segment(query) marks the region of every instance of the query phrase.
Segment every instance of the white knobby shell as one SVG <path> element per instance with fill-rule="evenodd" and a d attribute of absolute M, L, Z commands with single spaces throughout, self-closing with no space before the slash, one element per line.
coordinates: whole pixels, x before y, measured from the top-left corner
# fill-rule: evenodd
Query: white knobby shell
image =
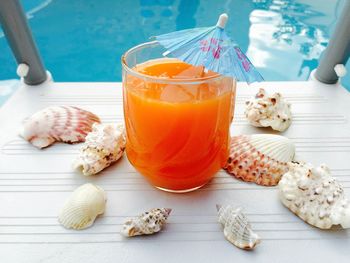
<path fill-rule="evenodd" d="M 92 130 L 86 137 L 85 143 L 80 150 L 79 154 L 77 158 L 73 164 L 74 169 L 80 170 L 83 174 L 87 176 L 91 175 L 96 174 L 120 159 L 123 154 L 125 149 L 126 141 L 125 130 L 124 125 L 120 124 L 116 125 L 112 124 L 99 124 L 95 123 L 92 128 Z"/>
<path fill-rule="evenodd" d="M 257 127 L 270 127 L 275 130 L 280 131 L 284 131 L 290 126 L 292 119 L 291 107 L 290 103 L 286 101 L 280 93 L 275 93 L 269 96 L 264 89 L 260 89 L 254 98 L 252 98 L 246 102 L 245 116 L 250 124 Z"/>
<path fill-rule="evenodd" d="M 107 198 L 104 190 L 98 186 L 89 183 L 83 185 L 76 189 L 66 201 L 58 216 L 59 221 L 65 228 L 79 230 L 84 229 L 92 225 L 98 215 L 103 214 L 105 210 L 106 202 Z"/>
<path fill-rule="evenodd" d="M 312 225 L 322 229 L 328 229 L 335 225 L 340 225 L 344 228 L 350 228 L 350 202 L 346 197 L 343 188 L 335 178 L 331 176 L 329 168 L 325 165 L 314 168 L 310 163 L 289 163 L 289 171 L 284 175 L 279 183 L 279 194 L 281 202 L 303 220 Z"/>
<path fill-rule="evenodd" d="M 140 216 L 133 218 L 127 220 L 124 224 L 122 228 L 121 232 L 124 236 L 129 237 L 140 235 L 148 235 L 153 234 L 158 232 L 162 229 L 165 224 L 168 217 L 172 209 L 166 208 L 156 208 L 146 212 L 142 213 Z"/>
<path fill-rule="evenodd" d="M 250 224 L 245 216 L 242 212 L 242 208 L 235 208 L 229 205 L 222 206 L 217 204 L 218 216 L 219 216 L 218 220 L 224 228 L 224 235 L 229 242 L 242 249 L 249 250 L 253 249 L 256 245 L 260 243 L 260 238 L 257 234 L 252 231 Z"/>
<path fill-rule="evenodd" d="M 87 134 L 91 131 L 93 123 L 99 123 L 100 119 L 95 114 L 77 107 L 69 106 L 54 106 L 43 109 L 34 114 L 25 121 L 20 132 L 20 136 L 38 148 L 44 148 L 52 144 L 57 141 L 68 143 L 72 143 L 83 142 Z"/>
<path fill-rule="evenodd" d="M 295 153 L 295 147 L 292 141 L 283 136 L 267 134 L 255 134 L 253 135 L 244 135 L 236 136 L 231 138 L 229 157 L 224 169 L 229 173 L 240 179 L 250 182 L 254 182 L 261 185 L 272 186 L 278 183 L 282 175 L 288 171 L 288 167 L 287 163 L 293 160 Z"/>

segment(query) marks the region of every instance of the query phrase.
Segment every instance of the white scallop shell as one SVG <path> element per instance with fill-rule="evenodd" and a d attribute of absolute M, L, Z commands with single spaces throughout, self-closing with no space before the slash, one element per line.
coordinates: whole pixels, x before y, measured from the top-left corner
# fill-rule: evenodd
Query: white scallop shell
<path fill-rule="evenodd" d="M 86 140 L 84 144 L 80 150 L 79 155 L 73 164 L 74 168 L 81 171 L 85 176 L 96 174 L 113 163 L 120 159 L 124 152 L 126 143 L 125 130 L 124 125 L 100 124 L 95 123 L 92 128 L 92 131 L 86 136 Z"/>
<path fill-rule="evenodd" d="M 281 202 L 303 220 L 312 225 L 322 229 L 328 229 L 334 225 L 340 225 L 344 228 L 350 228 L 350 202 L 346 197 L 343 188 L 335 178 L 331 176 L 329 168 L 325 165 L 314 168 L 311 164 L 299 163 L 289 163 L 289 171 L 284 175 L 279 183 L 279 194 Z"/>
<path fill-rule="evenodd" d="M 144 213 L 137 217 L 129 219 L 125 222 L 121 231 L 124 236 L 129 237 L 140 235 L 148 235 L 153 234 L 158 232 L 162 229 L 165 224 L 168 217 L 172 209 L 166 208 L 156 208 Z"/>
<path fill-rule="evenodd" d="M 224 235 L 229 242 L 242 249 L 249 250 L 253 249 L 256 245 L 260 243 L 260 239 L 258 235 L 252 231 L 250 224 L 247 219 L 245 215 L 242 213 L 241 208 L 235 208 L 229 205 L 223 206 L 217 205 L 218 214 L 219 218 L 218 220 L 222 225 L 224 229 Z"/>
<path fill-rule="evenodd" d="M 242 180 L 268 186 L 276 185 L 279 181 L 282 175 L 288 171 L 288 167 L 287 163 L 293 160 L 295 153 L 295 147 L 292 141 L 283 136 L 267 134 L 255 134 L 253 135 L 244 135 L 236 136 L 231 138 L 229 157 L 224 169 L 229 173 Z"/>
<path fill-rule="evenodd" d="M 24 122 L 20 134 L 23 138 L 38 148 L 43 148 L 52 144 L 56 141 L 70 143 L 83 142 L 87 134 L 91 131 L 93 123 L 100 122 L 99 118 L 92 113 L 76 107 L 68 106 L 53 106 L 44 109 L 34 114 Z"/>
<path fill-rule="evenodd" d="M 252 98 L 246 102 L 246 106 L 245 115 L 249 123 L 254 126 L 259 127 L 270 127 L 275 130 L 279 131 L 283 131 L 287 129 L 290 125 L 292 120 L 291 107 L 290 103 L 287 102 L 280 93 L 275 93 L 269 96 L 264 89 L 260 89 L 254 98 Z"/>
<path fill-rule="evenodd" d="M 101 188 L 97 186 L 89 183 L 83 185 L 76 189 L 66 201 L 64 205 L 59 214 L 58 219 L 61 224 L 66 228 L 79 230 L 87 228 L 93 224 L 97 216 L 104 213 L 106 204 L 106 196 L 105 191 Z"/>

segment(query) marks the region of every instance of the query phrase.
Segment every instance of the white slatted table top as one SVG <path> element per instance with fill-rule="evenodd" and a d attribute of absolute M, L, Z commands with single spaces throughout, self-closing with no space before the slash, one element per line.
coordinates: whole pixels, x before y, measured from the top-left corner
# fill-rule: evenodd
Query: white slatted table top
<path fill-rule="evenodd" d="M 80 145 L 56 144 L 44 150 L 38 150 L 18 137 L 17 133 L 23 119 L 46 106 L 55 105 L 73 105 L 95 112 L 105 123 L 121 121 L 123 117 L 122 106 L 122 92 L 120 83 L 53 83 L 39 87 L 22 87 L 0 110 L 0 263 L 25 262 L 194 262 L 285 262 L 326 262 L 333 260 L 346 263 L 350 257 L 350 231 L 334 229 L 329 231 L 319 230 L 306 224 L 284 207 L 278 199 L 276 187 L 265 187 L 239 181 L 222 171 L 204 188 L 188 194 L 172 194 L 159 191 L 148 184 L 129 164 L 126 157 L 97 176 L 87 178 L 73 171 L 71 165 Z M 245 100 L 254 95 L 260 85 L 270 91 L 279 91 L 292 103 L 293 123 L 284 134 L 295 142 L 298 158 L 317 165 L 324 163 L 329 165 L 333 174 L 342 184 L 350 198 L 350 94 L 339 86 L 322 85 L 315 82 L 266 82 L 247 87 L 244 83 L 238 86 L 235 119 L 232 125 L 231 134 L 274 133 L 269 129 L 260 129 L 249 126 L 243 116 Z M 77 187 L 86 182 L 93 182 L 106 190 L 108 197 L 106 212 L 91 228 L 81 231 L 66 230 L 57 223 L 57 214 L 69 194 Z M 216 203 L 242 206 L 257 233 L 263 238 L 261 244 L 252 252 L 242 251 L 226 241 L 217 220 Z M 123 238 L 119 233 L 121 225 L 128 216 L 133 216 L 154 207 L 169 207 L 173 209 L 166 229 L 157 235 L 130 239 Z"/>

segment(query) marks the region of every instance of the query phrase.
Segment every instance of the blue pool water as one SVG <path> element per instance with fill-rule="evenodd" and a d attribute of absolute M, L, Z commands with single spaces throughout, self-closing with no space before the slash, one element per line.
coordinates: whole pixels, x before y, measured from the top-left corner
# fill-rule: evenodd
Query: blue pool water
<path fill-rule="evenodd" d="M 305 80 L 313 68 L 317 67 L 318 59 L 328 42 L 330 34 L 334 28 L 345 0 L 154 0 L 22 0 L 31 27 L 46 66 L 56 81 L 121 81 L 120 56 L 129 48 L 139 43 L 147 41 L 149 37 L 171 31 L 200 26 L 210 26 L 216 23 L 218 15 L 224 11 L 231 15 L 227 27 L 228 34 L 234 38 L 251 59 L 266 80 Z M 0 34 L 0 80 L 15 78 L 16 63 L 1 31 Z M 350 76 L 344 82 L 346 86 L 350 87 Z M 0 90 L 0 105 L 2 96 L 5 92 Z"/>

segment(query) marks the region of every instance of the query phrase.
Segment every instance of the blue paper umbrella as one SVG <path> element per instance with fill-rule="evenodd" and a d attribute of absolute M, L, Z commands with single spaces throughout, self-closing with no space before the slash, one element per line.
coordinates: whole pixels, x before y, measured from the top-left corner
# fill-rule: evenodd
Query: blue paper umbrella
<path fill-rule="evenodd" d="M 227 35 L 224 30 L 224 28 L 228 18 L 227 14 L 221 14 L 216 25 L 212 27 L 188 29 L 161 35 L 156 37 L 156 39 L 161 45 L 165 47 L 167 51 L 163 55 L 165 56 L 170 55 L 195 66 L 204 66 L 206 70 L 210 70 L 236 79 L 240 81 L 245 81 L 249 83 L 263 80 L 263 78 L 239 47 Z"/>

